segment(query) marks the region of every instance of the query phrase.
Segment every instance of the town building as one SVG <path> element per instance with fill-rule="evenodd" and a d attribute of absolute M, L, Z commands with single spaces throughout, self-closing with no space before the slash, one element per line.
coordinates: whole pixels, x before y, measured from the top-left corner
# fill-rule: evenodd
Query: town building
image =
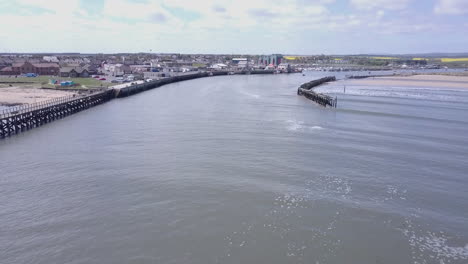
<path fill-rule="evenodd" d="M 283 57 L 282 55 L 278 54 L 275 54 L 271 55 L 266 55 L 260 56 L 259 60 L 259 64 L 262 65 L 268 65 L 272 64 L 272 65 L 276 66 L 282 63 Z"/>
<path fill-rule="evenodd" d="M 0 70 L 0 75 L 16 75 L 13 72 L 12 67 L 8 66 L 9 67 L 4 67 L 1 69 Z"/>
<path fill-rule="evenodd" d="M 131 69 L 131 72 L 134 73 L 141 73 L 146 72 L 151 70 L 151 65 L 129 65 Z"/>
<path fill-rule="evenodd" d="M 154 72 L 150 71 L 152 72 L 144 72 L 143 75 L 144 79 L 151 79 L 156 80 L 161 78 L 168 77 L 170 76 L 168 72 Z"/>
<path fill-rule="evenodd" d="M 220 63 L 216 63 L 218 64 L 214 64 L 209 68 L 216 70 L 220 70 L 227 69 L 228 67 L 228 65 Z"/>
<path fill-rule="evenodd" d="M 57 56 L 43 56 L 42 60 L 47 62 L 58 63 L 59 63 L 59 58 L 58 60 Z"/>
<path fill-rule="evenodd" d="M 82 77 L 84 78 L 89 77 L 89 71 L 82 67 L 77 66 L 79 67 L 62 67 L 60 70 L 60 77 L 69 77 L 71 78 Z"/>
<path fill-rule="evenodd" d="M 122 64 L 104 64 L 101 70 L 105 74 L 110 76 L 121 77 L 126 74 L 131 74 L 132 72 L 130 66 Z"/>
<path fill-rule="evenodd" d="M 233 58 L 232 60 L 232 64 L 233 68 L 240 70 L 245 70 L 249 68 L 249 62 L 247 58 Z"/>
<path fill-rule="evenodd" d="M 96 74 L 98 73 L 98 66 L 97 66 L 94 64 L 86 64 L 82 66 L 82 68 L 88 71 L 89 75 Z"/>
<path fill-rule="evenodd" d="M 58 64 L 54 63 L 31 63 L 28 61 L 21 63 L 14 63 L 11 68 L 12 68 L 12 75 L 16 75 L 29 73 L 33 73 L 41 75 L 58 75 L 60 70 L 60 68 Z"/>
<path fill-rule="evenodd" d="M 233 64 L 239 64 L 240 62 L 244 62 L 249 60 L 246 58 L 233 58 L 232 61 Z"/>

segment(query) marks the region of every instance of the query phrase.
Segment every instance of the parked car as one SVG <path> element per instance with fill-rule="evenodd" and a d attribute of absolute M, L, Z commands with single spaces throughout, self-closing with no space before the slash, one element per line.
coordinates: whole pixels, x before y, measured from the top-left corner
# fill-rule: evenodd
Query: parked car
<path fill-rule="evenodd" d="M 99 80 L 103 81 L 107 79 L 105 78 L 100 78 Z"/>
<path fill-rule="evenodd" d="M 93 75 L 92 78 L 100 78 L 100 76 L 98 75 Z"/>

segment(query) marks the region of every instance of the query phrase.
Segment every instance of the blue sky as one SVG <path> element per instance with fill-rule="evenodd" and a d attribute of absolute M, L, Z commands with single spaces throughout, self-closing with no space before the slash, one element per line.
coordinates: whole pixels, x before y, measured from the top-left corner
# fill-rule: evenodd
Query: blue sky
<path fill-rule="evenodd" d="M 468 0 L 185 0 L 69 0 L 65 1 L 45 0 L 0 0 L 0 52 L 101 52 L 105 53 L 126 52 L 228 53 L 239 54 L 265 54 L 270 53 L 301 54 L 417 53 L 436 52 L 468 52 Z"/>

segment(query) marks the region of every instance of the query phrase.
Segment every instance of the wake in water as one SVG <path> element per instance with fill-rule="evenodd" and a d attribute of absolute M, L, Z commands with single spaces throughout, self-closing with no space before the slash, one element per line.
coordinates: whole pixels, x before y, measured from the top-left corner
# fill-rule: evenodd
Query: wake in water
<path fill-rule="evenodd" d="M 295 132 L 301 131 L 302 132 L 308 132 L 320 130 L 323 130 L 324 128 L 320 126 L 310 126 L 306 125 L 303 121 L 291 120 L 287 120 L 286 122 L 287 126 L 287 130 Z"/>
<path fill-rule="evenodd" d="M 261 96 L 257 94 L 252 93 L 244 90 L 239 90 L 239 92 L 243 95 L 247 96 L 247 97 L 255 99 L 259 99 Z"/>

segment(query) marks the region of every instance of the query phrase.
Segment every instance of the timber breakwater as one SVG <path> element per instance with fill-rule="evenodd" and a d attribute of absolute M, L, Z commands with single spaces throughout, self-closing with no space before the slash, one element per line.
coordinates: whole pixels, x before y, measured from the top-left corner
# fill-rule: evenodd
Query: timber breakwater
<path fill-rule="evenodd" d="M 302 84 L 298 89 L 296 94 L 301 95 L 325 107 L 328 105 L 331 107 L 337 107 L 337 98 L 334 98 L 330 96 L 313 91 L 313 87 L 314 88 L 328 82 L 336 81 L 336 77 L 332 76 L 328 76 L 330 77 L 326 77 L 306 83 Z"/>
<path fill-rule="evenodd" d="M 58 98 L 42 102 L 15 107 L 0 112 L 0 138 L 4 138 L 33 128 L 38 127 L 56 120 L 106 102 L 114 98 L 114 92 L 112 89 L 93 94 L 84 96 L 77 95 Z"/>
<path fill-rule="evenodd" d="M 170 77 L 158 80 L 150 81 L 138 81 L 121 88 L 111 87 L 102 91 L 95 92 L 89 95 L 79 95 L 64 97 L 42 102 L 14 107 L 4 110 L 0 112 L 0 139 L 43 125 L 100 104 L 104 103 L 113 99 L 125 97 L 172 83 L 200 78 L 233 74 L 227 71 L 218 71 L 216 72 L 201 72 Z M 273 74 L 273 71 L 253 71 L 251 72 L 241 72 L 236 74 Z"/>

